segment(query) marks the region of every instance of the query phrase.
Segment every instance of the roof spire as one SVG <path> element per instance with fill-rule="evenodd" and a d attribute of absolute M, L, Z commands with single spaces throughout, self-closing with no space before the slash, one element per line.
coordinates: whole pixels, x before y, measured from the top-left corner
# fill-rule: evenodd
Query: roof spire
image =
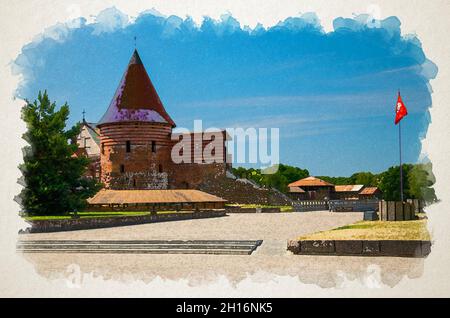
<path fill-rule="evenodd" d="M 129 121 L 152 122 L 166 123 L 173 127 L 177 126 L 167 113 L 147 73 L 136 48 L 134 51 L 128 65 L 108 108 L 98 124 L 99 125 L 110 123 Z"/>
<path fill-rule="evenodd" d="M 132 56 L 130 60 L 129 65 L 134 64 L 142 65 L 143 64 L 141 59 L 136 48 L 135 48 Z"/>
<path fill-rule="evenodd" d="M 85 119 L 85 112 L 86 114 L 85 109 L 83 109 L 82 114 L 82 119 L 83 123 L 86 122 Z"/>

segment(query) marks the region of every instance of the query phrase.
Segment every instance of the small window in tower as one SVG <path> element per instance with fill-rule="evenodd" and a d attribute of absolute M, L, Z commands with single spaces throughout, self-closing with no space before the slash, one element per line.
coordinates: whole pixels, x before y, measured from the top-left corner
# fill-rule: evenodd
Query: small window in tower
<path fill-rule="evenodd" d="M 133 179 L 133 187 L 136 187 L 136 179 Z"/>
<path fill-rule="evenodd" d="M 162 164 L 159 164 L 159 173 L 162 173 L 163 172 L 163 168 Z"/>
<path fill-rule="evenodd" d="M 104 143 L 101 143 L 101 153 L 104 154 L 105 153 L 104 148 Z"/>
<path fill-rule="evenodd" d="M 129 152 L 127 153 L 131 152 L 131 142 L 130 141 L 126 141 L 126 152 Z"/>
<path fill-rule="evenodd" d="M 125 172 L 125 168 L 124 164 L 121 164 L 120 167 L 120 172 L 123 173 Z"/>
<path fill-rule="evenodd" d="M 152 153 L 156 153 L 156 143 L 157 142 L 153 141 L 151 143 L 151 149 Z"/>

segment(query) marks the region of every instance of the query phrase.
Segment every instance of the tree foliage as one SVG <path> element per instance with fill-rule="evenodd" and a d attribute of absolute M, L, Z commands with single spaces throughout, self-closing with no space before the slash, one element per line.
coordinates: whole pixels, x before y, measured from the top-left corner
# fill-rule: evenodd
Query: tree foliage
<path fill-rule="evenodd" d="M 366 186 L 378 186 L 379 182 L 379 176 L 370 172 L 357 172 L 359 173 L 355 173 L 351 176 L 348 184 L 362 184 Z"/>
<path fill-rule="evenodd" d="M 380 178 L 379 187 L 383 193 L 383 199 L 391 201 L 400 201 L 400 170 L 399 166 L 393 166 L 388 169 L 380 174 Z M 404 199 L 411 198 L 409 190 L 408 175 L 414 165 L 408 164 L 402 164 L 403 187 Z"/>
<path fill-rule="evenodd" d="M 57 110 L 55 103 L 51 103 L 46 92 L 39 92 L 38 99 L 32 103 L 28 102 L 22 109 L 22 119 L 27 123 L 27 131 L 22 137 L 30 144 L 23 148 L 24 156 L 24 163 L 19 166 L 23 174 L 25 186 L 20 195 L 24 211 L 27 215 L 49 215 L 62 214 L 83 208 L 86 204 L 86 199 L 95 194 L 102 186 L 92 179 L 83 176 L 89 163 L 89 159 L 82 156 L 78 157 L 74 155 L 77 150 L 76 140 L 76 136 L 80 133 L 80 124 L 76 125 L 69 129 L 65 130 L 70 108 L 66 103 Z"/>
<path fill-rule="evenodd" d="M 377 174 L 369 172 L 358 172 L 353 174 L 349 177 L 340 177 L 318 176 L 318 178 L 336 185 L 340 185 L 361 184 L 367 186 L 378 186 L 383 193 L 383 199 L 388 200 L 400 200 L 400 171 L 399 166 L 394 166 L 381 173 Z M 435 182 L 434 177 L 431 171 L 431 163 L 426 164 L 402 164 L 403 176 L 404 198 L 419 199 L 432 202 L 437 200 L 432 186 Z M 283 192 L 287 192 L 287 185 L 292 182 L 309 176 L 308 170 L 286 165 L 280 164 L 278 171 L 274 174 L 262 174 L 260 170 L 252 168 L 248 169 L 241 167 L 233 168 L 233 173 L 240 178 L 246 178 L 254 181 L 260 185 L 266 187 L 273 187 Z"/>
<path fill-rule="evenodd" d="M 309 171 L 307 170 L 292 166 L 282 164 L 278 164 L 278 169 L 275 173 L 271 174 L 265 174 L 259 169 L 250 168 L 248 169 L 241 167 L 233 168 L 233 174 L 240 178 L 245 178 L 251 180 L 264 187 L 269 188 L 274 188 L 279 190 L 283 192 L 287 192 L 287 185 L 292 182 L 309 176 Z M 270 169 L 274 167 L 268 168 Z"/>
<path fill-rule="evenodd" d="M 435 183 L 434 177 L 431 171 L 431 163 L 427 163 L 425 164 L 403 164 L 402 166 L 404 198 L 417 199 L 425 200 L 427 202 L 433 202 L 437 200 L 434 190 L 431 186 Z M 393 166 L 386 171 L 380 174 L 379 186 L 383 193 L 383 198 L 386 200 L 400 200 L 400 171 L 399 166 Z"/>
<path fill-rule="evenodd" d="M 349 177 L 338 177 L 320 176 L 316 176 L 319 178 L 335 185 L 340 185 L 361 184 L 367 186 L 378 186 L 379 182 L 379 175 L 371 173 L 372 172 L 359 172 L 355 173 Z"/>
<path fill-rule="evenodd" d="M 414 166 L 411 170 L 407 177 L 409 185 L 409 193 L 412 198 L 422 199 L 428 202 L 433 202 L 437 200 L 434 189 L 433 190 L 432 186 L 435 182 L 435 178 L 432 172 L 432 166 L 430 162 L 426 164 L 419 164 Z"/>

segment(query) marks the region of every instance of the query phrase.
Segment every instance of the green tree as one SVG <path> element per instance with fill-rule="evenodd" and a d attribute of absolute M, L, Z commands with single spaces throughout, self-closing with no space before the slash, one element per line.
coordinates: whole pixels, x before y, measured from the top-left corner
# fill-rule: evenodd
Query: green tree
<path fill-rule="evenodd" d="M 393 166 L 386 171 L 380 174 L 379 185 L 380 190 L 383 192 L 383 199 L 391 201 L 400 201 L 400 170 L 399 166 Z M 411 198 L 409 185 L 408 178 L 409 174 L 412 169 L 414 165 L 410 164 L 402 164 L 403 187 L 404 199 Z"/>
<path fill-rule="evenodd" d="M 66 103 L 57 111 L 55 103 L 51 103 L 45 90 L 43 94 L 39 92 L 38 99 L 32 103 L 28 102 L 22 109 L 22 119 L 27 123 L 27 131 L 22 137 L 30 144 L 24 148 L 24 163 L 19 166 L 23 174 L 25 186 L 20 195 L 24 211 L 27 215 L 48 215 L 63 214 L 81 209 L 86 206 L 86 199 L 96 193 L 102 187 L 95 180 L 83 176 L 89 163 L 89 159 L 82 156 L 78 157 L 74 155 L 77 150 L 77 143 L 73 142 L 80 131 L 80 125 L 75 125 L 70 130 L 65 130 L 70 108 Z"/>
<path fill-rule="evenodd" d="M 300 169 L 302 168 L 281 164 L 279 164 L 278 170 L 276 173 L 286 178 L 287 183 L 286 185 L 295 181 L 305 178 L 309 176 L 309 171 L 305 169 Z"/>
<path fill-rule="evenodd" d="M 259 169 L 250 168 L 248 169 L 242 168 L 244 167 L 233 168 L 233 172 L 237 177 L 241 178 L 245 178 L 251 180 L 255 182 L 261 186 L 268 188 L 274 188 L 279 190 L 283 192 L 287 192 L 287 185 L 290 183 L 309 176 L 309 171 L 305 169 L 300 168 L 282 164 L 279 164 L 277 169 L 275 173 L 264 173 Z M 275 167 L 271 167 L 266 170 L 271 170 Z"/>
<path fill-rule="evenodd" d="M 370 172 L 357 172 L 352 175 L 349 179 L 349 184 L 362 184 L 366 186 L 377 186 L 378 184 L 378 180 L 377 175 L 374 174 Z"/>
<path fill-rule="evenodd" d="M 287 186 L 289 182 L 285 176 L 279 173 L 275 173 L 273 174 L 269 174 L 263 175 L 263 182 L 265 187 L 278 189 L 279 191 L 286 192 L 287 190 Z"/>
<path fill-rule="evenodd" d="M 410 172 L 408 176 L 409 192 L 411 198 L 423 200 L 427 202 L 433 202 L 437 200 L 434 189 L 432 187 L 435 181 L 434 176 L 431 171 L 432 167 L 431 162 L 426 164 L 418 164 L 413 167 Z"/>
<path fill-rule="evenodd" d="M 332 184 L 337 185 L 345 185 L 352 184 L 352 182 L 349 177 L 336 177 L 322 176 L 318 176 L 316 177 Z"/>

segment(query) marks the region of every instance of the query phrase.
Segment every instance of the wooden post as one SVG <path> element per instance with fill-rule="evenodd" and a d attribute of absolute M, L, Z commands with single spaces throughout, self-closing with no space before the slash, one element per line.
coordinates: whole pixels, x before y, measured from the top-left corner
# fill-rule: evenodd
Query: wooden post
<path fill-rule="evenodd" d="M 395 205 L 395 201 L 388 201 L 387 204 L 387 221 L 395 221 L 395 210 L 396 206 Z"/>
<path fill-rule="evenodd" d="M 398 201 L 396 202 L 395 203 L 395 221 L 403 221 L 404 219 L 404 202 L 402 201 Z"/>
<path fill-rule="evenodd" d="M 380 220 L 385 221 L 389 220 L 388 219 L 388 210 L 387 201 L 383 200 L 382 199 L 379 203 Z"/>
<path fill-rule="evenodd" d="M 410 202 L 405 202 L 404 205 L 404 220 L 411 220 L 413 219 L 411 215 L 412 215 L 413 212 L 412 205 Z"/>

